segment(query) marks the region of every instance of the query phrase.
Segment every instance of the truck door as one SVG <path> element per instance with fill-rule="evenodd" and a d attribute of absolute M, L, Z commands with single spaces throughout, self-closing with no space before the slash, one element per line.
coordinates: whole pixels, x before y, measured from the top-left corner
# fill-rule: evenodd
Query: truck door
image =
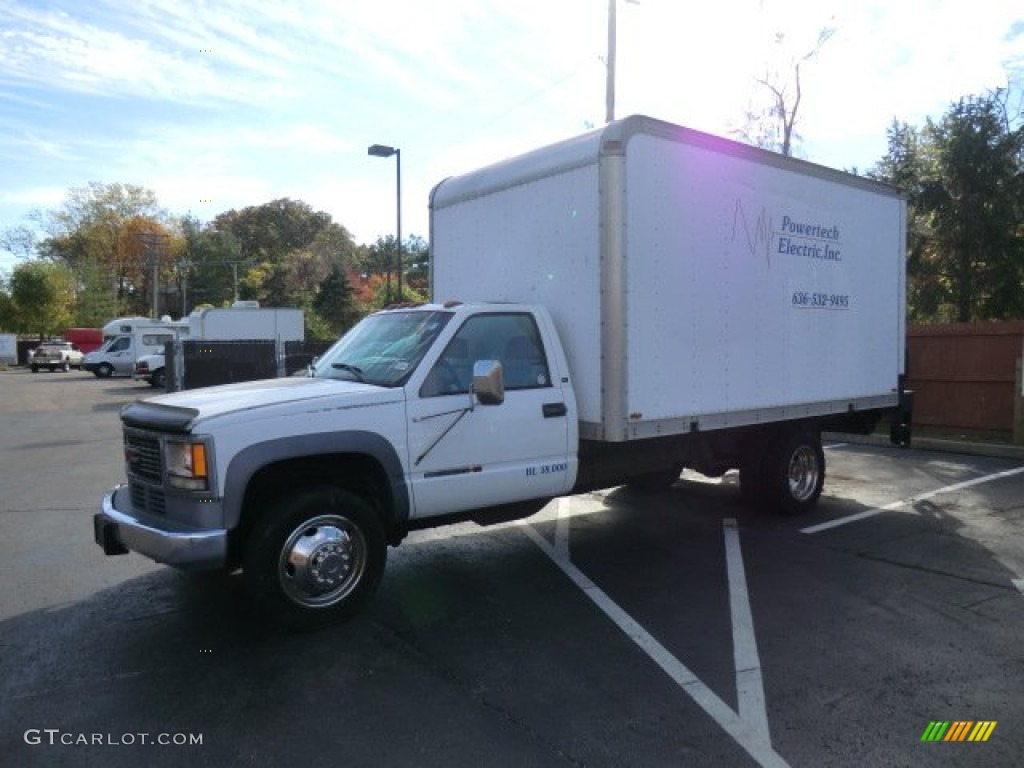
<path fill-rule="evenodd" d="M 554 380 L 534 316 L 526 312 L 500 312 L 470 316 L 455 334 L 408 401 L 410 469 L 417 518 L 536 498 L 560 496 L 571 488 L 576 471 L 569 465 L 568 426 L 570 417 L 560 383 Z M 473 402 L 470 387 L 474 362 L 482 360 L 498 360 L 503 366 L 506 399 L 500 405 L 482 405 Z"/>

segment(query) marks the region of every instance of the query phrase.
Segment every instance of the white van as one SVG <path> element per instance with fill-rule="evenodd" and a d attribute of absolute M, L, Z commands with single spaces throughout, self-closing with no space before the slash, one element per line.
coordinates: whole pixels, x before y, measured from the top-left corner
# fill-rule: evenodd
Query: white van
<path fill-rule="evenodd" d="M 116 374 L 130 376 L 139 357 L 163 352 L 165 343 L 173 340 L 181 324 L 172 321 L 168 318 L 157 320 L 139 317 L 117 318 L 103 326 L 105 342 L 103 347 L 86 355 L 82 367 L 98 377 L 105 378 Z"/>

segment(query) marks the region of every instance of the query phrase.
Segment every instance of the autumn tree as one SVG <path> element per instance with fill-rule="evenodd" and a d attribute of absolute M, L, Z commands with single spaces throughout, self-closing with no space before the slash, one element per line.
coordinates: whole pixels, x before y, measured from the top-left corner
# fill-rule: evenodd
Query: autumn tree
<path fill-rule="evenodd" d="M 81 307 L 101 308 L 107 318 L 119 314 L 144 314 L 149 307 L 150 267 L 139 236 L 145 233 L 167 235 L 166 214 L 158 205 L 154 192 L 140 186 L 118 183 L 102 184 L 93 182 L 84 187 L 72 188 L 61 206 L 51 211 L 35 212 L 31 215 L 48 235 L 34 247 L 41 258 L 67 266 L 81 282 Z"/>
<path fill-rule="evenodd" d="M 403 242 L 400 255 L 396 243 L 396 238 L 390 235 L 385 237 L 380 237 L 372 244 L 364 249 L 361 260 L 361 274 L 379 277 L 384 287 L 376 302 L 380 306 L 399 302 L 424 301 L 429 293 L 429 246 L 421 237 L 413 235 Z M 402 297 L 397 296 L 397 272 L 400 260 L 402 271 Z"/>
<path fill-rule="evenodd" d="M 414 235 L 406 239 L 403 250 L 403 264 L 405 283 L 411 291 L 424 300 L 428 298 L 430 293 L 429 277 L 430 273 L 430 251 L 429 244 L 421 237 Z"/>
<path fill-rule="evenodd" d="M 315 210 L 304 202 L 283 198 L 258 206 L 225 212 L 214 219 L 213 226 L 216 230 L 230 232 L 239 242 L 240 256 L 246 263 L 245 275 L 240 281 L 244 298 L 253 298 L 272 306 L 302 306 L 312 299 L 317 285 L 325 279 L 334 263 L 345 264 L 353 262 L 356 247 L 346 229 L 332 220 L 330 214 Z"/>

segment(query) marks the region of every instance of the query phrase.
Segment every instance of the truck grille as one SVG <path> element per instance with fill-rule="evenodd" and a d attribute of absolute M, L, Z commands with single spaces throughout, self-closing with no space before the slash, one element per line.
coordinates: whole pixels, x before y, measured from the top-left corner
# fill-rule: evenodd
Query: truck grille
<path fill-rule="evenodd" d="M 162 474 L 161 449 L 159 440 L 155 438 L 131 433 L 125 433 L 125 451 L 129 475 L 145 480 L 158 483 L 162 482 Z"/>
<path fill-rule="evenodd" d="M 162 489 L 145 485 L 137 482 L 130 482 L 131 503 L 134 511 L 162 515 L 166 513 L 165 498 Z"/>

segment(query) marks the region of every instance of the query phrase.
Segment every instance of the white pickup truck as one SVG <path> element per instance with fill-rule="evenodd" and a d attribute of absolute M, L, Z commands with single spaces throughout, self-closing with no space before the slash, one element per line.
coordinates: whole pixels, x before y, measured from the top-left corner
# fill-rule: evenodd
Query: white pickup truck
<path fill-rule="evenodd" d="M 910 440 L 902 399 L 905 203 L 894 191 L 879 184 L 645 118 L 628 118 L 589 134 L 437 185 L 431 198 L 434 303 L 379 312 L 361 321 L 316 362 L 309 377 L 268 380 L 165 395 L 131 404 L 122 411 L 127 483 L 108 492 L 94 518 L 94 539 L 110 555 L 134 551 L 181 569 L 241 569 L 257 606 L 289 625 L 311 627 L 352 614 L 373 592 L 384 570 L 388 545 L 397 545 L 410 530 L 468 518 L 483 523 L 530 515 L 555 496 L 625 483 L 649 489 L 671 485 L 685 467 L 713 476 L 738 467 L 743 495 L 759 506 L 792 514 L 813 510 L 826 478 L 821 430 L 869 431 L 884 414 L 895 414 L 893 441 Z"/>
<path fill-rule="evenodd" d="M 134 369 L 132 373 L 132 380 L 143 381 L 157 389 L 165 389 L 166 385 L 165 354 L 154 354 L 152 355 L 145 355 L 136 360 Z"/>
<path fill-rule="evenodd" d="M 69 342 L 57 341 L 59 342 L 44 342 L 34 349 L 31 355 L 29 363 L 31 372 L 35 373 L 44 367 L 52 372 L 57 370 L 68 371 L 72 368 L 81 369 L 83 364 L 84 354 L 77 346 Z"/>

